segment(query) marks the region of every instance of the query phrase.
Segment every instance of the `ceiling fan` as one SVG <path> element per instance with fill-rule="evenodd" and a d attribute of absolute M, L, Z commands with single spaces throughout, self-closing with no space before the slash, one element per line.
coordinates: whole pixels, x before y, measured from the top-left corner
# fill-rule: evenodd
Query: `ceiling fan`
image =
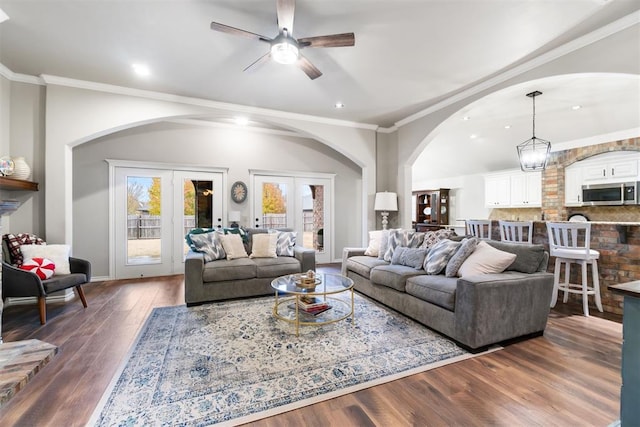
<path fill-rule="evenodd" d="M 280 33 L 273 39 L 264 36 L 216 22 L 211 22 L 211 29 L 213 30 L 257 40 L 271 44 L 270 51 L 248 66 L 243 71 L 256 68 L 271 59 L 284 64 L 295 64 L 312 80 L 319 77 L 323 74 L 304 56 L 300 52 L 302 48 L 355 46 L 355 33 L 345 33 L 296 39 L 292 36 L 295 4 L 295 0 L 277 0 L 277 22 Z"/>

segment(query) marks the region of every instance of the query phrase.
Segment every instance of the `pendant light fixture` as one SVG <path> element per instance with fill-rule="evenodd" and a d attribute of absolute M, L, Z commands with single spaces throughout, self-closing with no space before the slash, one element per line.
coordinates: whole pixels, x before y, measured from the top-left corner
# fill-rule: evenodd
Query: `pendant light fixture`
<path fill-rule="evenodd" d="M 543 94 L 539 91 L 535 91 L 525 95 L 533 99 L 533 134 L 532 138 L 525 141 L 517 146 L 517 150 L 521 168 L 524 171 L 535 171 L 544 170 L 546 167 L 550 151 L 551 145 L 549 141 L 538 138 L 535 135 L 535 97 Z"/>

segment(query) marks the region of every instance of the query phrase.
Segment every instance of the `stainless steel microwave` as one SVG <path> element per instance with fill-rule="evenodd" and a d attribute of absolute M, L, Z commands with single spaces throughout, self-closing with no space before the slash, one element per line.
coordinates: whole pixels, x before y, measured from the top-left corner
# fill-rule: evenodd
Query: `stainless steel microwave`
<path fill-rule="evenodd" d="M 624 183 L 599 184 L 591 185 L 582 185 L 583 204 L 592 206 L 603 205 L 634 205 L 639 204 L 638 197 L 638 182 L 628 182 Z"/>

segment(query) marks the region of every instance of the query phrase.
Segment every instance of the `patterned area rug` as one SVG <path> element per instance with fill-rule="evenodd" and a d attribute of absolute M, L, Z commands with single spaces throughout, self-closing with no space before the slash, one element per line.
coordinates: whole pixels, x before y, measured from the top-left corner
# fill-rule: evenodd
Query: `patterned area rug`
<path fill-rule="evenodd" d="M 355 323 L 348 319 L 322 327 L 302 326 L 297 338 L 293 326 L 272 316 L 273 297 L 210 304 L 193 307 L 179 306 L 154 309 L 142 330 L 121 373 L 117 375 L 94 413 L 89 425 L 108 426 L 169 425 L 202 426 L 220 423 L 233 425 L 262 418 L 467 358 L 472 356 L 449 340 L 412 321 L 356 294 L 355 305 Z"/>

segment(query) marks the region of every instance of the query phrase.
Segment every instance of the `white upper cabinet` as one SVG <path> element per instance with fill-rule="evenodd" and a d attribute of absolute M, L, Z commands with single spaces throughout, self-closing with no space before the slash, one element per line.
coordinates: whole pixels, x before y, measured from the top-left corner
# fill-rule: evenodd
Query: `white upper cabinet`
<path fill-rule="evenodd" d="M 510 191 L 510 174 L 500 173 L 498 174 L 485 175 L 485 206 L 487 207 L 494 208 L 509 207 L 511 194 Z"/>
<path fill-rule="evenodd" d="M 634 182 L 638 176 L 638 157 L 636 153 L 631 153 L 631 155 L 625 155 L 629 158 L 619 158 L 612 157 L 607 159 L 603 156 L 598 156 L 592 160 L 585 160 L 583 168 L 583 181 L 595 182 L 598 181 L 603 183 L 612 182 L 621 182 L 628 179 Z"/>
<path fill-rule="evenodd" d="M 542 188 L 541 184 L 542 174 L 541 172 L 521 172 L 514 172 L 510 177 L 510 190 L 511 198 L 510 203 L 512 207 L 541 207 L 541 196 Z"/>
<path fill-rule="evenodd" d="M 565 206 L 578 206 L 582 205 L 582 187 L 583 177 L 582 179 L 583 168 L 577 163 L 572 164 L 565 169 Z"/>

